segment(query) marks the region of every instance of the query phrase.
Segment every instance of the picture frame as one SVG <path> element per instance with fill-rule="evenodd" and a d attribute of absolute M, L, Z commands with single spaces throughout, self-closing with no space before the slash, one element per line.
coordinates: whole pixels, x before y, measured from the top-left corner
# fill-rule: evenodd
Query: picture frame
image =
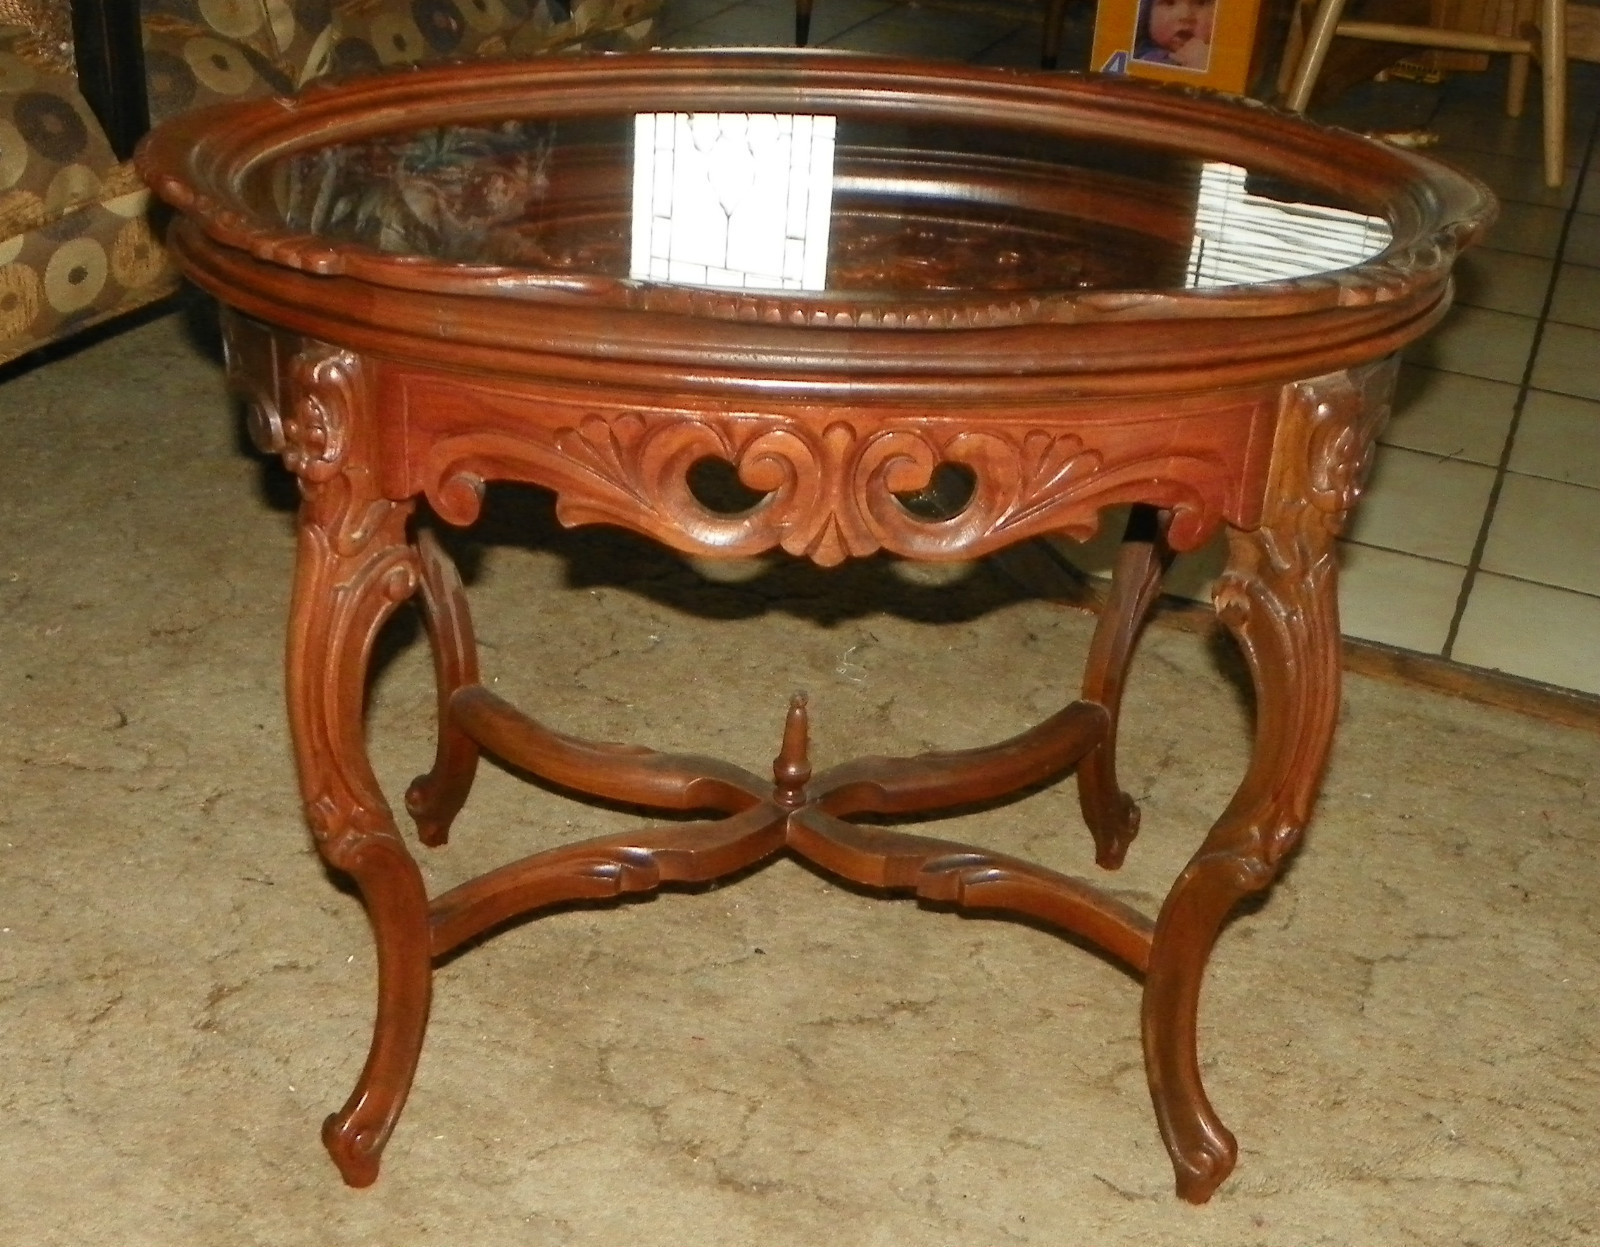
<path fill-rule="evenodd" d="M 1200 87 L 1242 95 L 1248 85 L 1260 10 L 1260 0 L 1099 0 L 1090 66 L 1095 71 Z"/>

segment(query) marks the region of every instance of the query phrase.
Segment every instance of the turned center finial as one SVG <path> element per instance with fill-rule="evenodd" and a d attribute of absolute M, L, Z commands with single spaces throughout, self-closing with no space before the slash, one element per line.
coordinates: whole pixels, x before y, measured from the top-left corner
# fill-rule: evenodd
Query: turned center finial
<path fill-rule="evenodd" d="M 807 709 L 807 695 L 803 691 L 795 693 L 791 699 L 785 721 L 781 748 L 773 764 L 775 787 L 774 798 L 777 804 L 786 809 L 797 809 L 806 803 L 805 787 L 812 775 L 808 754 L 809 723 Z"/>

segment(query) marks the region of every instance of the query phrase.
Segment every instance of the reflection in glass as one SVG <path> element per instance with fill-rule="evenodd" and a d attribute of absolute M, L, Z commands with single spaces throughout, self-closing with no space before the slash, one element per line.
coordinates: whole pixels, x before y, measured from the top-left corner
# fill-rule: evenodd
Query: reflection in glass
<path fill-rule="evenodd" d="M 635 279 L 726 288 L 823 290 L 826 284 L 836 119 L 830 116 L 715 113 L 655 113 L 635 117 L 630 277 Z"/>
<path fill-rule="evenodd" d="M 355 241 L 391 254 L 420 254 L 458 262 L 506 261 L 515 258 L 514 227 L 547 191 L 552 128 L 540 122 L 508 121 L 490 126 L 452 126 L 377 136 L 355 143 L 331 145 L 296 154 L 276 167 L 273 194 L 283 220 L 291 227 L 333 239 Z"/>
<path fill-rule="evenodd" d="M 1252 169 L 1106 140 L 969 126 L 812 115 L 630 112 L 397 129 L 289 153 L 253 171 L 243 193 L 256 210 L 297 232 L 395 255 L 572 278 L 918 301 L 978 297 L 1007 300 L 1101 290 L 1162 290 L 1227 287 L 1290 279 L 1348 267 L 1385 250 L 1391 231 L 1346 198 Z"/>
<path fill-rule="evenodd" d="M 1248 169 L 1230 164 L 1208 161 L 1201 169 L 1186 285 L 1191 288 L 1229 286 L 1285 280 L 1350 267 L 1383 251 L 1393 234 L 1383 219 L 1353 211 L 1305 202 L 1288 202 L 1247 191 Z"/>

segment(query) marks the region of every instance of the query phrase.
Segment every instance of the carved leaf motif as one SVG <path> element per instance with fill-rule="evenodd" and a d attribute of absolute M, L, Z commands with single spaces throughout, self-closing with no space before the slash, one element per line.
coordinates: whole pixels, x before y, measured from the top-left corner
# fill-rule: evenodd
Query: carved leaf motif
<path fill-rule="evenodd" d="M 1058 502 L 1064 494 L 1096 474 L 1102 466 L 1103 456 L 1097 451 L 1085 451 L 1080 437 L 1070 433 L 1054 435 L 1035 430 L 1024 438 L 1021 450 L 1022 478 L 1019 495 L 1003 523 L 1010 525 L 1025 521 L 1037 512 Z"/>
<path fill-rule="evenodd" d="M 602 482 L 620 490 L 643 505 L 649 505 L 630 464 L 638 462 L 634 449 L 644 435 L 644 420 L 636 414 L 626 414 L 611 421 L 597 416 L 588 417 L 576 428 L 565 428 L 557 431 L 554 438 L 557 449 Z"/>
<path fill-rule="evenodd" d="M 1311 501 L 1325 517 L 1331 533 L 1341 532 L 1348 513 L 1360 498 L 1374 461 L 1377 436 L 1389 414 L 1390 401 L 1381 384 L 1368 380 L 1360 386 L 1347 385 L 1318 404 L 1312 441 L 1309 484 Z"/>
<path fill-rule="evenodd" d="M 634 412 L 609 420 L 596 416 L 585 419 L 578 427 L 558 430 L 554 436 L 555 447 L 602 489 L 568 510 L 576 512 L 598 511 L 602 517 L 626 521 L 629 512 L 643 511 L 660 523 L 690 523 L 721 530 L 726 541 L 729 521 L 706 510 L 693 495 L 688 484 L 688 472 L 700 459 L 713 458 L 739 463 L 741 456 L 728 432 L 711 422 L 683 419 L 652 423 Z M 785 455 L 768 450 L 760 454 L 769 476 L 772 464 L 783 464 Z"/>
<path fill-rule="evenodd" d="M 346 558 L 361 553 L 400 504 L 378 494 L 367 452 L 357 453 L 353 442 L 364 427 L 362 407 L 369 399 L 360 359 L 351 352 L 314 342 L 295 355 L 287 368 L 290 416 L 282 422 L 283 462 L 299 479 L 302 494 L 310 510 L 312 527 L 325 535 L 332 551 Z"/>
<path fill-rule="evenodd" d="M 1102 452 L 1086 448 L 1079 434 L 1046 430 L 951 432 L 947 426 L 888 427 L 862 439 L 848 422 L 836 421 L 818 434 L 797 423 L 746 418 L 658 417 L 632 412 L 614 417 L 591 416 L 554 432 L 551 443 L 562 461 L 559 512 L 568 523 L 604 521 L 632 525 L 686 549 L 751 553 L 777 546 L 826 566 L 884 549 L 920 557 L 955 557 L 998 547 L 1027 533 L 1055 530 L 1089 533 L 1097 522 L 1096 494 L 1104 487 L 1133 485 L 1145 472 L 1140 463 L 1124 463 L 1108 474 Z M 753 507 L 733 515 L 711 511 L 692 493 L 687 478 L 695 462 L 710 457 L 732 463 L 744 485 L 764 496 Z M 926 488 L 941 463 L 959 463 L 973 470 L 973 494 L 959 515 L 935 521 L 910 513 L 898 496 Z M 1215 519 L 1215 507 L 1202 504 L 1194 482 L 1167 481 L 1165 503 Z M 1218 466 L 1197 462 L 1199 480 L 1216 473 Z M 496 443 L 495 457 L 502 462 L 512 448 Z"/>
<path fill-rule="evenodd" d="M 283 460 L 286 467 L 307 482 L 322 483 L 337 475 L 348 448 L 349 414 L 358 380 L 359 362 L 350 352 L 311 349 L 296 357 L 293 366 L 294 395 L 290 415 L 282 422 Z"/>
<path fill-rule="evenodd" d="M 583 405 L 562 422 L 551 421 L 549 406 L 511 388 L 476 394 L 488 427 L 429 438 L 416 470 L 417 483 L 439 515 L 456 524 L 475 518 L 476 489 L 453 489 L 460 482 L 515 479 L 553 490 L 563 524 L 608 523 L 639 531 L 688 554 L 752 555 L 778 548 L 825 566 L 884 550 L 915 558 L 966 559 L 1041 533 L 1094 534 L 1102 507 L 1138 501 L 1171 511 L 1174 548 L 1190 549 L 1206 538 L 1237 505 L 1245 432 L 1273 418 L 1260 399 L 1221 401 L 1215 411 L 1186 412 L 1171 426 L 1148 420 L 1132 437 L 1101 423 L 986 420 L 976 423 L 951 413 L 883 419 L 842 412 L 821 425 L 806 416 Z M 969 470 L 972 490 L 958 514 L 932 518 L 904 501 L 904 495 L 925 490 L 946 463 Z M 691 488 L 692 468 L 708 458 L 728 465 L 755 498 L 722 506 Z M 451 399 L 452 390 L 426 383 L 405 387 L 413 408 Z M 1232 454 L 1213 448 L 1223 431 L 1239 439 Z M 1101 427 L 1109 429 L 1104 444 L 1095 444 Z M 457 493 L 470 504 L 452 510 Z"/>
<path fill-rule="evenodd" d="M 306 819 L 319 852 L 331 865 L 346 871 L 354 870 L 364 853 L 377 842 L 390 842 L 395 840 L 392 820 L 378 797 L 378 806 L 372 809 L 360 803 L 352 792 L 337 798 L 332 791 L 325 791 L 305 802 Z"/>
<path fill-rule="evenodd" d="M 1257 794 L 1255 809 L 1243 806 L 1219 823 L 1208 843 L 1245 891 L 1265 886 L 1303 834 L 1326 761 L 1339 704 L 1339 639 L 1335 598 L 1335 540 L 1361 490 L 1372 455 L 1372 442 L 1386 413 L 1396 367 L 1392 359 L 1372 367 L 1305 382 L 1286 391 L 1268 513 L 1258 532 L 1230 532 L 1230 561 L 1213 597 L 1219 614 L 1239 641 L 1258 688 L 1258 739 L 1251 774 L 1242 790 Z"/>
<path fill-rule="evenodd" d="M 821 566 L 836 566 L 852 555 L 852 545 L 843 528 L 837 514 L 829 514 L 824 516 L 807 543 L 799 546 L 798 553 L 810 558 Z M 786 545 L 790 552 L 797 552 Z"/>

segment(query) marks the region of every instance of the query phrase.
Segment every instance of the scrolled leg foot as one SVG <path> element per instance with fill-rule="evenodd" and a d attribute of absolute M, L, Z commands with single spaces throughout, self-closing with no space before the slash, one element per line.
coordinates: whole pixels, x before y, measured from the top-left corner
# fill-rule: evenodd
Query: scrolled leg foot
<path fill-rule="evenodd" d="M 431 642 L 437 693 L 437 742 L 434 766 L 412 781 L 405 794 L 405 805 L 416 826 L 419 839 L 428 846 L 438 846 L 447 842 L 451 824 L 465 804 L 474 780 L 479 756 L 478 744 L 453 720 L 449 700 L 458 689 L 479 683 L 477 648 L 465 592 L 453 561 L 428 529 L 417 534 L 421 606 Z"/>
<path fill-rule="evenodd" d="M 1243 891 L 1221 858 L 1199 859 L 1192 863 L 1173 888 L 1157 922 L 1142 1005 L 1142 1032 L 1147 1076 L 1158 1124 L 1174 1168 L 1178 1195 L 1189 1202 L 1204 1203 L 1234 1168 L 1238 1151 L 1234 1137 L 1221 1122 L 1206 1096 L 1199 1068 L 1197 1026 L 1199 992 L 1206 964 L 1222 922 Z"/>
<path fill-rule="evenodd" d="M 360 1189 L 370 1186 L 376 1181 L 379 1171 L 382 1149 L 388 1138 L 375 1139 L 371 1131 L 364 1131 L 344 1113 L 331 1114 L 324 1120 L 321 1136 L 324 1144 L 347 1186 Z"/>
<path fill-rule="evenodd" d="M 1106 870 L 1119 868 L 1138 831 L 1141 816 L 1135 799 L 1121 789 L 1116 772 L 1116 741 L 1123 688 L 1138 632 L 1160 592 L 1163 573 L 1172 556 L 1165 542 L 1166 514 L 1142 505 L 1133 509 L 1114 571 L 1111 589 L 1096 627 L 1085 672 L 1083 699 L 1103 706 L 1110 720 L 1106 737 L 1080 764 L 1077 774 L 1080 808 L 1094 840 L 1097 864 Z"/>
<path fill-rule="evenodd" d="M 1092 832 L 1095 844 L 1095 861 L 1102 869 L 1115 870 L 1123 864 L 1128 850 L 1137 836 L 1141 820 L 1141 811 L 1136 801 L 1129 794 L 1118 790 L 1108 804 L 1100 809 Z"/>
<path fill-rule="evenodd" d="M 377 953 L 378 999 L 372 1039 L 366 1063 L 346 1104 L 323 1124 L 323 1142 L 348 1185 L 368 1186 L 377 1176 L 380 1157 L 405 1104 L 421 1052 L 430 1006 L 432 967 L 428 902 L 421 875 L 393 824 L 364 827 L 341 818 L 331 829 L 325 821 L 327 806 L 311 815 L 320 848 L 330 864 L 350 875 L 360 890 L 373 927 Z"/>
<path fill-rule="evenodd" d="M 1216 1123 L 1216 1135 L 1197 1140 L 1183 1155 L 1174 1155 L 1177 1195 L 1187 1202 L 1198 1205 L 1206 1203 L 1233 1171 L 1237 1161 L 1237 1147 L 1235 1139 L 1226 1128 Z"/>

